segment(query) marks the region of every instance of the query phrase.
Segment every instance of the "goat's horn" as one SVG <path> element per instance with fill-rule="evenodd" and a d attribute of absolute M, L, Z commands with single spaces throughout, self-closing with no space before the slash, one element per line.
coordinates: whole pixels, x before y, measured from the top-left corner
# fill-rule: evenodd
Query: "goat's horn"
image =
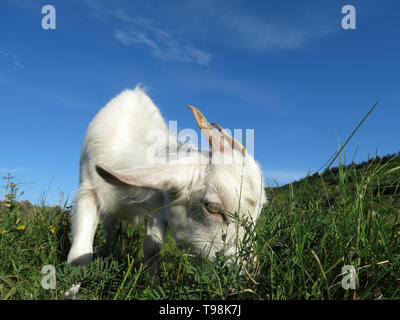
<path fill-rule="evenodd" d="M 215 127 L 220 131 L 218 132 L 226 132 L 221 126 L 214 122 L 210 124 Z"/>
<path fill-rule="evenodd" d="M 193 114 L 197 124 L 201 131 L 207 139 L 210 145 L 213 152 L 216 151 L 224 152 L 224 148 L 228 146 L 225 142 L 224 136 L 219 132 L 214 129 L 212 125 L 208 122 L 204 115 L 196 108 L 190 105 L 187 105 L 188 108 L 190 108 Z M 216 149 L 218 146 L 213 145 L 214 140 L 215 141 L 219 141 L 219 149 L 220 150 Z"/>
<path fill-rule="evenodd" d="M 204 129 L 213 130 L 212 126 L 209 123 L 205 117 L 196 107 L 189 105 L 187 105 L 188 109 L 189 107 L 193 113 L 194 116 L 197 124 L 200 129 L 202 130 Z"/>
<path fill-rule="evenodd" d="M 235 149 L 242 151 L 243 155 L 246 152 L 245 147 L 237 140 L 228 134 L 221 126 L 214 122 L 210 124 L 219 130 L 219 131 L 224 137 L 229 142 L 233 149 L 237 148 Z"/>

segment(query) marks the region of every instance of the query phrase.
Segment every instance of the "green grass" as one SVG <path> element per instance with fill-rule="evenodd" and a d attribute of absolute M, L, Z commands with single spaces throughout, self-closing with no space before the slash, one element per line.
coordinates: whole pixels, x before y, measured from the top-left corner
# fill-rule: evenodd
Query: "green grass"
<path fill-rule="evenodd" d="M 195 265 L 191 262 L 189 254 L 178 250 L 170 234 L 163 245 L 160 278 L 152 278 L 142 265 L 143 256 L 142 245 L 144 234 L 144 226 L 123 225 L 120 251 L 113 257 L 104 256 L 105 242 L 101 226 L 96 234 L 94 261 L 86 267 L 74 267 L 65 263 L 70 245 L 68 210 L 35 206 L 34 213 L 26 214 L 16 201 L 9 207 L 3 207 L 0 212 L 0 299 L 61 299 L 64 292 L 74 284 L 80 282 L 81 286 L 77 299 L 292 299 L 400 299 L 400 202 L 399 155 L 383 161 L 372 161 L 363 166 L 353 164 L 348 166 L 340 165 L 321 174 L 310 176 L 290 186 L 267 189 L 269 203 L 263 210 L 256 226 L 257 234 L 249 234 L 253 241 L 247 241 L 242 253 L 252 253 L 257 259 L 253 266 L 245 271 L 240 266 L 226 267 L 222 257 Z M 356 290 L 343 290 L 341 269 L 345 265 L 353 265 L 357 274 Z M 44 275 L 40 272 L 45 265 L 53 265 L 56 270 L 56 289 L 44 290 L 40 284 Z"/>

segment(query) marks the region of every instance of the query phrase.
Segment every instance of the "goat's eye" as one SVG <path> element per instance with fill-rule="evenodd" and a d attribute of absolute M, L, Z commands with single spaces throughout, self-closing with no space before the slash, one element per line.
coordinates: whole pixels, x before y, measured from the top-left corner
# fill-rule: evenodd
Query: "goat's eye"
<path fill-rule="evenodd" d="M 207 202 L 205 202 L 204 205 L 205 210 L 209 213 L 214 215 L 218 215 L 221 216 L 221 217 L 224 221 L 226 217 L 225 216 L 223 209 L 219 205 Z"/>

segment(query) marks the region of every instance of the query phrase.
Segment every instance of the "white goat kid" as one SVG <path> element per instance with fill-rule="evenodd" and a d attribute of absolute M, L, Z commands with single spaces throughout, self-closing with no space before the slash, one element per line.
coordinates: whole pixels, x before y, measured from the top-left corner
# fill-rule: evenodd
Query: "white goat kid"
<path fill-rule="evenodd" d="M 218 130 L 213 128 L 197 108 L 189 106 L 201 130 L 211 145 L 211 152 L 191 148 L 190 156 L 185 153 L 172 153 L 173 147 L 182 147 L 180 143 L 170 137 L 165 123 L 158 109 L 142 89 L 136 86 L 135 90 L 125 90 L 110 101 L 95 117 L 89 125 L 81 152 L 80 165 L 80 180 L 74 203 L 72 215 L 72 245 L 68 257 L 68 262 L 74 264 L 87 264 L 92 258 L 94 237 L 99 218 L 102 217 L 108 247 L 112 249 L 121 220 L 135 223 L 147 216 L 147 222 L 144 249 L 145 260 L 150 267 L 150 272 L 158 273 L 158 259 L 162 242 L 168 226 L 179 247 L 189 247 L 194 254 L 203 257 L 213 257 L 217 252 L 230 256 L 237 252 L 243 237 L 244 230 L 238 219 L 245 219 L 255 222 L 266 200 L 264 192 L 262 174 L 259 166 L 238 141 L 234 139 L 217 124 L 213 124 Z M 148 133 L 155 130 L 163 133 L 165 137 L 161 145 L 170 160 L 160 164 L 149 163 L 148 150 L 152 143 L 149 139 Z"/>

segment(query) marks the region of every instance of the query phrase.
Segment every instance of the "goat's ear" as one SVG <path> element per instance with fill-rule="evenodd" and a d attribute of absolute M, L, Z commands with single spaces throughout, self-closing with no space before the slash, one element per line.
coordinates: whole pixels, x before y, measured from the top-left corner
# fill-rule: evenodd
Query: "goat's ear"
<path fill-rule="evenodd" d="M 96 171 L 106 182 L 119 187 L 130 187 L 130 186 L 147 188 L 159 190 L 173 191 L 179 189 L 185 185 L 185 178 L 188 176 L 179 167 L 166 165 L 155 167 L 127 170 L 112 170 L 96 164 Z M 185 169 L 189 171 L 189 168 Z"/>

